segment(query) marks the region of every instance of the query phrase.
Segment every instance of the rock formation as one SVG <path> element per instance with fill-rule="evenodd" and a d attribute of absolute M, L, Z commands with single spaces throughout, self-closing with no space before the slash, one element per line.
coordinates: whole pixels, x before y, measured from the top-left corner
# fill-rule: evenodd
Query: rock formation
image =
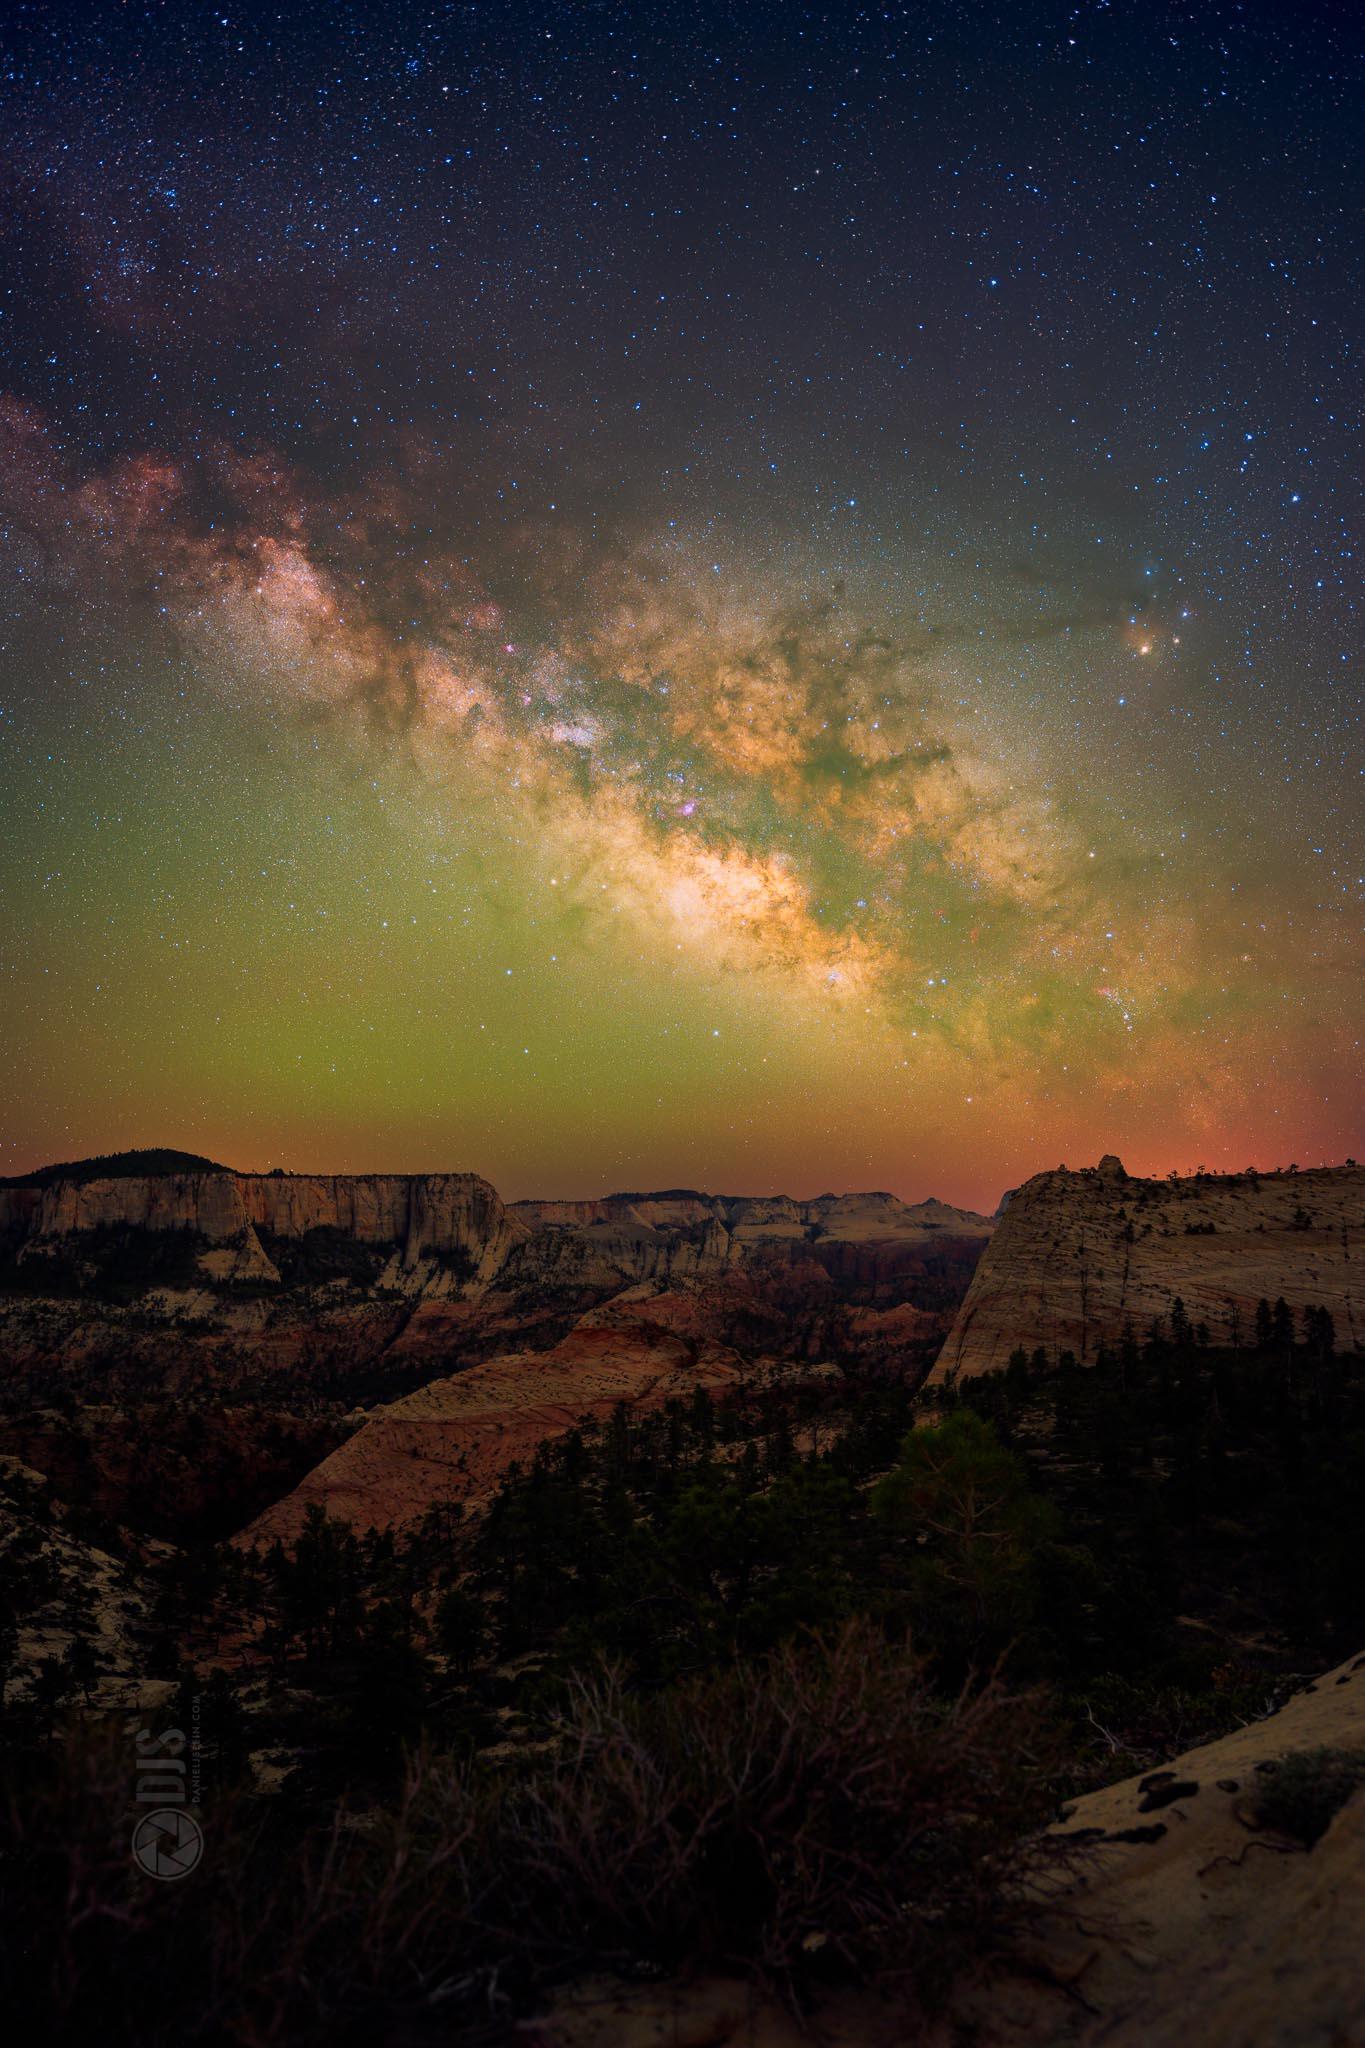
<path fill-rule="evenodd" d="M 698 1357 L 723 1351 L 807 1369 L 821 1364 L 924 1376 L 992 1227 L 988 1220 L 932 1201 L 910 1206 L 889 1195 L 748 1198 L 675 1190 L 507 1205 L 476 1175 L 366 1176 L 239 1175 L 209 1162 L 159 1154 L 121 1155 L 38 1171 L 24 1184 L 0 1184 L 0 1378 L 41 1402 L 61 1392 L 102 1401 L 172 1397 L 208 1386 L 304 1385 L 367 1408 L 492 1361 L 540 1359 L 608 1306 L 687 1343 Z M 513 1391 L 523 1380 L 536 1407 L 535 1375 L 507 1372 L 507 1426 L 522 1434 Z M 147 1172 L 147 1157 L 172 1166 Z"/>
<path fill-rule="evenodd" d="M 565 1290 L 603 1284 L 614 1275 L 619 1282 L 671 1281 L 719 1273 L 738 1264 L 808 1263 L 821 1269 L 868 1300 L 887 1300 L 905 1274 L 923 1270 L 923 1260 L 935 1247 L 962 1250 L 984 1242 L 993 1229 L 991 1219 L 932 1200 L 910 1205 L 887 1193 L 827 1195 L 803 1203 L 781 1195 L 757 1198 L 702 1195 L 689 1190 L 648 1195 L 622 1194 L 591 1201 L 524 1201 L 513 1205 L 512 1215 L 530 1225 L 535 1234 L 510 1257 L 500 1284 Z"/>
<path fill-rule="evenodd" d="M 409 1296 L 477 1296 L 493 1284 L 515 1297 L 531 1295 L 585 1305 L 623 1286 L 715 1275 L 753 1256 L 810 1260 L 877 1299 L 933 1245 L 968 1247 L 990 1235 L 990 1220 L 931 1200 L 910 1206 L 885 1193 L 793 1199 L 714 1196 L 687 1190 L 618 1194 L 590 1200 L 523 1201 L 506 1207 L 488 1182 L 469 1174 L 323 1176 L 237 1174 L 227 1170 L 88 1176 L 75 1167 L 68 1176 L 0 1187 L 0 1232 L 23 1261 L 77 1247 L 92 1234 L 126 1228 L 155 1232 L 181 1231 L 203 1240 L 199 1265 L 206 1282 L 277 1282 L 282 1278 L 271 1247 L 325 1230 L 389 1254 L 376 1270 L 377 1284 Z"/>
<path fill-rule="evenodd" d="M 946 2038 L 971 2038 L 983 2048 L 1099 2048 L 1330 2048 L 1361 2040 L 1361 1915 L 1365 1908 L 1365 1789 L 1358 1790 L 1312 1847 L 1263 1827 L 1257 1813 L 1258 1794 L 1286 1756 L 1365 1750 L 1365 1659 L 1357 1655 L 1291 1697 L 1277 1713 L 1079 1800 L 1054 1834 L 1079 1846 L 1083 1861 L 1048 1901 L 1014 1968 L 961 1990 Z"/>
<path fill-rule="evenodd" d="M 1313 1303 L 1331 1312 L 1340 1342 L 1353 1345 L 1365 1338 L 1360 1292 L 1365 1210 L 1365 1169 L 1349 1166 L 1306 1171 L 1150 1180 L 1129 1177 L 1112 1154 L 1093 1169 L 1051 1171 L 1035 1176 L 1014 1193 L 997 1224 L 932 1375 L 936 1383 L 1004 1367 L 1015 1349 L 1043 1350 L 1052 1362 L 1069 1349 L 1081 1362 L 1093 1362 L 1101 1345 L 1115 1345 L 1129 1328 L 1141 1340 L 1179 1297 L 1192 1326 L 1205 1322 L 1215 1342 L 1249 1342 L 1258 1300 L 1282 1297 L 1295 1312 Z"/>
<path fill-rule="evenodd" d="M 704 1386 L 716 1394 L 756 1380 L 753 1367 L 720 1345 L 701 1345 L 651 1321 L 644 1303 L 637 1312 L 608 1309 L 584 1316 L 564 1340 L 547 1352 L 503 1354 L 446 1378 L 430 1381 L 412 1394 L 369 1413 L 359 1430 L 243 1532 L 242 1543 L 295 1540 L 310 1504 L 322 1504 L 330 1516 L 351 1520 L 358 1529 L 406 1526 L 437 1505 L 472 1506 L 488 1499 L 513 1460 L 528 1462 L 538 1445 L 586 1421 L 605 1421 L 620 1402 L 648 1409 Z"/>
<path fill-rule="evenodd" d="M 930 1199 L 911 1205 L 886 1192 L 828 1194 L 803 1202 L 781 1194 L 764 1197 L 714 1196 L 687 1189 L 643 1194 L 614 1194 L 594 1200 L 524 1200 L 511 1205 L 513 1214 L 537 1230 L 615 1225 L 666 1231 L 693 1230 L 718 1223 L 739 1243 L 768 1239 L 799 1239 L 817 1242 L 823 1237 L 926 1242 L 940 1236 L 989 1236 L 992 1219 Z"/>
<path fill-rule="evenodd" d="M 153 1232 L 186 1231 L 206 1240 L 211 1278 L 279 1278 L 262 1242 L 262 1234 L 299 1241 L 316 1229 L 334 1231 L 370 1246 L 392 1248 L 396 1274 L 415 1272 L 425 1262 L 456 1261 L 461 1278 L 474 1288 L 488 1283 L 528 1227 L 509 1214 L 491 1184 L 472 1174 L 323 1176 L 245 1175 L 223 1172 L 60 1180 L 44 1188 L 11 1187 L 0 1190 L 0 1226 L 21 1237 L 20 1258 L 39 1257 L 89 1233 L 124 1226 Z"/>

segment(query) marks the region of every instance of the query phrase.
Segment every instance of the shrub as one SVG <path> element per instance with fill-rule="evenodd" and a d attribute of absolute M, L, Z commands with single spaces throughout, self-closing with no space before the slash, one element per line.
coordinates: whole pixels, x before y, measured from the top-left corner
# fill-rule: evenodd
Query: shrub
<path fill-rule="evenodd" d="M 1257 1792 L 1256 1817 L 1261 1826 L 1292 1837 L 1311 1848 L 1327 1829 L 1337 1812 L 1346 1804 L 1358 1787 L 1365 1785 L 1365 1750 L 1348 1750 L 1322 1747 L 1291 1753 L 1278 1760 Z"/>
<path fill-rule="evenodd" d="M 578 1682 L 560 1731 L 564 1754 L 555 1768 L 508 1792 L 501 1820 L 515 1920 L 560 1957 L 625 1950 L 663 1965 L 748 1963 L 793 1980 L 817 1953 L 864 1973 L 897 1972 L 927 1994 L 998 1929 L 1006 1897 L 1032 1854 L 1024 1842 L 1049 1809 L 1050 1749 L 1037 1700 L 992 1682 L 947 1704 L 928 1691 L 919 1662 L 859 1619 L 830 1639 L 786 1644 L 768 1657 L 640 1703 L 626 1697 L 613 1673 Z"/>
<path fill-rule="evenodd" d="M 250 1802 L 233 1793 L 204 1814 L 205 1859 L 183 1883 L 154 1884 L 131 1863 L 129 1737 L 118 1726 L 77 1731 L 44 1770 L 18 1777 L 7 1813 L 8 1852 L 0 1863 L 0 1998 L 31 2038 L 163 2043 L 375 2040 L 405 2011 L 486 2020 L 492 1995 L 527 1999 L 577 1971 L 632 1961 L 663 1967 L 744 1966 L 798 1990 L 811 1973 L 841 1967 L 891 1979 L 924 2002 L 1004 1930 L 1023 1879 L 1045 1849 L 1051 1753 L 1037 1701 L 991 1682 L 950 1702 L 933 1697 L 914 1658 L 859 1621 L 828 1642 L 814 1639 L 642 1702 L 609 1670 L 575 1682 L 549 1759 L 501 1780 L 455 1760 L 417 1753 L 395 1805 L 358 1827 L 341 1814 L 319 1838 L 254 1817 Z"/>

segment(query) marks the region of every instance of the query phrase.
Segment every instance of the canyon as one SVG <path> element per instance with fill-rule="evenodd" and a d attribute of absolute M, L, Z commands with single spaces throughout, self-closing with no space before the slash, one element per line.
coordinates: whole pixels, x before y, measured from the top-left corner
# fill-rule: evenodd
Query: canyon
<path fill-rule="evenodd" d="M 237 1173 L 204 1160 L 146 1172 L 137 1156 L 48 1171 L 0 1188 L 0 1243 L 8 1260 L 0 1300 L 0 1359 L 11 1399 L 37 1407 L 62 1392 L 84 1404 L 152 1398 L 256 1400 L 264 1413 L 322 1394 L 332 1405 L 331 1450 L 251 1522 L 250 1536 L 291 1538 L 315 1502 L 364 1526 L 409 1525 L 434 1501 L 474 1505 L 541 1442 L 624 1401 L 647 1409 L 701 1384 L 716 1392 L 794 1373 L 876 1373 L 939 1389 L 1005 1367 L 1013 1355 L 1083 1363 L 1180 1315 L 1217 1344 L 1250 1343 L 1260 1301 L 1327 1310 L 1343 1347 L 1357 1346 L 1365 1170 L 1355 1166 L 1158 1180 L 1129 1176 L 1118 1159 L 1036 1175 L 1007 1197 L 996 1217 L 877 1191 L 799 1199 L 678 1189 L 504 1202 L 489 1181 L 470 1173 L 333 1176 Z M 11 1447 L 29 1457 L 53 1432 L 32 1429 Z"/>
<path fill-rule="evenodd" d="M 232 1429 L 213 1424 L 218 1469 L 251 1462 L 251 1431 L 261 1435 L 260 1476 L 276 1471 L 276 1446 L 320 1441 L 316 1466 L 252 1519 L 252 1535 L 292 1538 L 315 1501 L 363 1526 L 408 1526 L 433 1503 L 485 1499 L 509 1464 L 586 1417 L 604 1418 L 619 1401 L 647 1409 L 703 1385 L 720 1393 L 790 1376 L 854 1370 L 921 1379 L 935 1356 L 994 1222 L 935 1200 L 907 1204 L 887 1192 L 796 1198 L 717 1195 L 681 1189 L 505 1203 L 488 1181 L 471 1174 L 325 1176 L 245 1173 L 166 1153 L 74 1164 L 0 1187 L 0 1379 L 10 1419 L 0 1416 L 0 1448 L 67 1474 L 81 1458 L 92 1500 L 116 1521 L 133 1485 L 120 1411 L 232 1403 Z M 156 1463 L 164 1496 L 181 1500 L 184 1459 L 167 1454 Z M 52 1403 L 73 1404 L 88 1422 L 76 1447 Z M 219 1485 L 207 1505 L 216 1519 L 227 1489 Z"/>
<path fill-rule="evenodd" d="M 1028 1179 L 992 1216 L 876 1191 L 801 1199 L 675 1189 L 507 1202 L 479 1175 L 249 1175 L 195 1160 L 144 1172 L 106 1160 L 0 1186 L 0 1555 L 16 1614 L 1 1675 L 6 1713 L 40 1734 L 71 1707 L 165 1715 L 189 1695 L 221 1709 L 255 1796 L 316 1827 L 378 1752 L 427 1728 L 499 1770 L 539 1754 L 564 1675 L 602 1648 L 637 1659 L 643 1685 L 709 1656 L 760 1655 L 775 1632 L 826 1628 L 847 1602 L 913 1618 L 916 1648 L 958 1625 L 956 1459 L 983 1459 L 992 1484 L 963 1494 L 968 1521 L 1021 1490 L 1003 1530 L 1024 1562 L 1000 1626 L 1020 1635 L 1072 1720 L 1077 1793 L 1051 1832 L 1069 1846 L 1059 1889 L 1032 1900 L 1022 1956 L 963 1978 L 943 2025 L 990 2042 L 1176 2041 L 1189 2030 L 1232 2047 L 1291 1979 L 1297 2038 L 1331 2041 L 1354 1992 L 1361 1790 L 1313 1846 L 1267 1833 L 1256 1795 L 1286 1760 L 1360 1750 L 1365 1680 L 1359 1645 L 1361 1350 L 1356 1296 L 1365 1178 L 1357 1166 L 1144 1180 L 1113 1158 Z M 794 2040 L 784 2014 L 736 1984 L 665 1980 L 568 1993 L 537 2024 L 558 2048 L 661 2038 Z M 880 2015 L 859 1990 L 820 2013 L 831 2040 L 879 2039 Z M 912 1467 L 922 1500 L 884 1487 Z"/>

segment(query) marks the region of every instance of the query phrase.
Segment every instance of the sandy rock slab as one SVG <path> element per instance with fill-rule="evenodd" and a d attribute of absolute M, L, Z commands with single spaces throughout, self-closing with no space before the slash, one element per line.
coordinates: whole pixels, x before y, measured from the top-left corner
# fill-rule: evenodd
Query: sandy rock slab
<path fill-rule="evenodd" d="M 1129 1329 L 1140 1342 L 1179 1297 L 1191 1324 L 1205 1323 L 1215 1343 L 1250 1343 L 1258 1301 L 1283 1297 L 1297 1318 L 1309 1304 L 1325 1307 L 1334 1319 L 1338 1349 L 1348 1350 L 1365 1341 L 1358 1274 L 1365 1251 L 1365 1168 L 1353 1165 L 1273 1174 L 1196 1175 L 1175 1182 L 1134 1178 L 1111 1155 L 1094 1168 L 1039 1174 L 1014 1193 L 981 1259 L 931 1377 L 931 1385 L 1004 1368 L 1016 1347 L 1030 1354 L 1040 1347 L 1052 1363 L 1067 1349 L 1082 1363 L 1093 1363 L 1101 1345 L 1117 1345 Z"/>
<path fill-rule="evenodd" d="M 561 1343 L 547 1351 L 500 1354 L 451 1377 L 433 1380 L 398 1401 L 370 1412 L 361 1428 L 241 1534 L 240 1543 L 294 1542 L 313 1504 L 361 1529 L 412 1526 L 434 1505 L 476 1507 L 494 1495 L 511 1462 L 529 1463 L 540 1445 L 581 1425 L 606 1422 L 620 1402 L 642 1411 L 661 1406 L 670 1398 L 689 1399 L 700 1386 L 716 1396 L 764 1381 L 765 1374 L 722 1346 L 698 1344 L 642 1317 L 609 1309 L 586 1315 Z M 808 1375 L 810 1368 L 773 1365 L 766 1376 Z"/>
<path fill-rule="evenodd" d="M 962 2017 L 980 2026 L 982 2043 L 1115 2044 L 1115 2048 L 1354 2048 L 1365 2043 L 1365 1790 L 1356 1793 L 1311 1850 L 1256 1825 L 1256 1803 L 1271 1766 L 1290 1753 L 1324 1748 L 1365 1750 L 1365 1662 L 1365 1655 L 1348 1661 L 1290 1699 L 1277 1714 L 1079 1801 L 1058 1833 L 1083 1845 L 1085 1862 L 1042 1917 L 1025 1951 L 1038 1977 L 1028 1986 L 997 1983 L 964 1999 Z"/>

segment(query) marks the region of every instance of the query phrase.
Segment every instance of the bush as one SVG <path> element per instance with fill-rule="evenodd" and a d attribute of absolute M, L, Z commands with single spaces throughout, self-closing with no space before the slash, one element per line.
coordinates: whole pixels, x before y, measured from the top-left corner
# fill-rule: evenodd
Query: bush
<path fill-rule="evenodd" d="M 1287 1754 L 1276 1763 L 1257 1792 L 1256 1817 L 1261 1826 L 1289 1836 L 1311 1848 L 1325 1832 L 1336 1814 L 1365 1782 L 1365 1751 L 1321 1747 Z"/>
<path fill-rule="evenodd" d="M 560 1731 L 565 1753 L 555 1768 L 508 1792 L 500 1819 L 515 1928 L 532 1927 L 552 1959 L 623 1950 L 666 1966 L 747 1963 L 792 1980 L 818 1955 L 866 1974 L 895 1971 L 927 1995 L 999 1929 L 1005 1899 L 1031 1856 L 1024 1841 L 1050 1808 L 1047 1741 L 1037 1700 L 992 1683 L 946 1704 L 928 1692 L 919 1662 L 864 1621 L 851 1621 L 830 1641 L 811 1639 L 640 1704 L 626 1697 L 613 1674 L 578 1682 Z"/>
<path fill-rule="evenodd" d="M 278 1815 L 266 1830 L 236 1793 L 204 1814 L 205 1859 L 183 1883 L 157 1884 L 139 1875 L 129 1855 L 130 1742 L 122 1728 L 78 1732 L 43 1773 L 24 1773 L 11 1798 L 0 1888 L 0 1998 L 32 2038 L 164 2043 L 374 2040 L 402 2010 L 486 2017 L 492 1987 L 528 2002 L 547 1984 L 602 1965 L 744 1966 L 798 1990 L 811 1974 L 841 1967 L 891 1979 L 924 2002 L 1003 1931 L 1022 1880 L 1044 1849 L 1051 1754 L 1037 1702 L 993 1682 L 947 1703 L 929 1693 L 917 1660 L 861 1622 L 646 1701 L 630 1698 L 612 1671 L 576 1682 L 550 1758 L 505 1779 L 419 1751 L 395 1806 L 358 1828 L 341 1815 L 321 1838 L 289 1837 Z"/>

